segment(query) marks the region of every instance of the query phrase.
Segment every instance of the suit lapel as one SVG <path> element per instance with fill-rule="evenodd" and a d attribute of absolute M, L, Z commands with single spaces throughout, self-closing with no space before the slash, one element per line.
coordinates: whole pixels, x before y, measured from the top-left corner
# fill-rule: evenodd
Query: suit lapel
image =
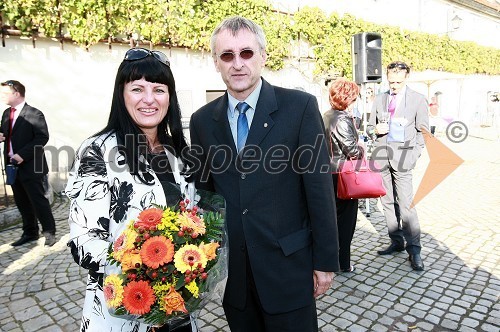
<path fill-rule="evenodd" d="M 384 96 L 382 100 L 382 105 L 383 107 L 382 112 L 388 112 L 388 100 L 390 95 L 390 91 L 386 91 L 388 92 L 384 93 Z"/>
<path fill-rule="evenodd" d="M 23 121 L 22 119 L 24 119 L 26 114 L 28 111 L 28 107 L 29 107 L 27 103 L 25 103 L 24 107 L 23 107 L 15 121 L 12 131 L 12 137 L 16 131 L 17 127 L 18 129 L 20 125 Z M 19 121 L 20 120 L 22 121 Z"/>
<path fill-rule="evenodd" d="M 8 108 L 3 112 L 2 119 L 2 130 L 5 136 L 7 135 L 9 128 L 9 116 L 10 108 Z"/>
<path fill-rule="evenodd" d="M 262 86 L 255 112 L 249 132 L 246 145 L 259 145 L 265 137 L 270 131 L 274 125 L 274 121 L 271 117 L 272 113 L 278 110 L 275 93 L 273 87 L 262 78 Z"/>
<path fill-rule="evenodd" d="M 234 142 L 229 123 L 227 116 L 228 103 L 227 90 L 225 94 L 216 105 L 212 117 L 214 121 L 214 127 L 213 134 L 217 141 L 222 145 L 226 145 L 230 146 L 235 156 L 237 153 L 236 147 Z"/>

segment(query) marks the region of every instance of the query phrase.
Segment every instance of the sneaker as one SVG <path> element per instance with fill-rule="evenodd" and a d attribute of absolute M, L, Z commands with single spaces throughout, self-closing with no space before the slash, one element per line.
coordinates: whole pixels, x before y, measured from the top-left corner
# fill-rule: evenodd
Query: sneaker
<path fill-rule="evenodd" d="M 53 246 L 56 242 L 56 238 L 55 234 L 53 234 L 48 232 L 44 232 L 43 234 L 45 238 L 45 246 L 49 246 L 49 247 Z"/>

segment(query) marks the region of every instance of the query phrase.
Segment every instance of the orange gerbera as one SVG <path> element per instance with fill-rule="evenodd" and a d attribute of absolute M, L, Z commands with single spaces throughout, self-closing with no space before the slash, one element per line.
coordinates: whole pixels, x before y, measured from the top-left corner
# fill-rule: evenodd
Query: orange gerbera
<path fill-rule="evenodd" d="M 165 304 L 164 308 L 166 312 L 169 316 L 172 312 L 177 311 L 185 313 L 188 313 L 187 309 L 186 309 L 184 300 L 181 295 L 181 294 L 176 291 L 174 287 L 170 287 L 170 288 L 167 294 L 164 298 L 164 304 Z"/>
<path fill-rule="evenodd" d="M 135 315 L 142 315 L 150 312 L 152 306 L 156 300 L 153 289 L 150 286 L 148 282 L 142 280 L 140 281 L 133 281 L 126 285 L 124 289 L 123 298 L 123 304 L 129 313 Z"/>
<path fill-rule="evenodd" d="M 155 227 L 162 222 L 163 211 L 162 209 L 154 208 L 148 208 L 150 209 L 143 210 L 139 215 L 137 220 L 135 221 L 134 226 L 136 228 L 144 227 L 146 229 L 152 229 L 150 228 Z"/>
<path fill-rule="evenodd" d="M 174 260 L 174 264 L 177 270 L 183 273 L 188 270 L 190 270 L 199 265 L 197 264 L 201 264 L 201 267 L 205 268 L 207 263 L 207 258 L 204 252 L 199 248 L 196 245 L 190 244 L 182 247 L 175 253 Z"/>
<path fill-rule="evenodd" d="M 140 255 L 144 264 L 154 269 L 158 268 L 161 265 L 171 262 L 173 258 L 174 254 L 174 245 L 171 240 L 163 236 L 154 236 L 145 241 L 140 251 Z"/>

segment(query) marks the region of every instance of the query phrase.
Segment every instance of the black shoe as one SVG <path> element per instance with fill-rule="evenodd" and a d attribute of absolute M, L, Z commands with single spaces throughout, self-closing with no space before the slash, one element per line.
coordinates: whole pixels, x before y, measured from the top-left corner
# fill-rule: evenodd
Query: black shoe
<path fill-rule="evenodd" d="M 411 255 L 410 253 L 409 258 L 412 269 L 416 271 L 423 271 L 424 269 L 424 265 L 421 257 L 420 254 L 415 254 Z"/>
<path fill-rule="evenodd" d="M 57 242 L 55 234 L 53 234 L 49 232 L 44 232 L 43 234 L 45 238 L 45 244 L 43 245 L 51 247 L 52 246 Z"/>
<path fill-rule="evenodd" d="M 354 272 L 356 269 L 356 267 L 352 265 L 347 269 L 341 269 L 341 272 L 345 272 L 347 273 Z"/>
<path fill-rule="evenodd" d="M 405 250 L 404 246 L 399 245 L 395 243 L 391 243 L 386 249 L 377 251 L 378 254 L 381 255 L 387 255 L 391 254 L 395 252 L 401 252 Z"/>
<path fill-rule="evenodd" d="M 11 242 L 11 246 L 20 246 L 26 243 L 38 240 L 39 237 L 37 236 L 30 236 L 22 235 L 22 237 L 18 240 L 12 243 Z"/>

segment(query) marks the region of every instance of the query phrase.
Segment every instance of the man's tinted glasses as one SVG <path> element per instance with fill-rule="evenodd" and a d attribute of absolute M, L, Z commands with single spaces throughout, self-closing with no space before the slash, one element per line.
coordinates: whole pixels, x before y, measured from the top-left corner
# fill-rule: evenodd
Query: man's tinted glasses
<path fill-rule="evenodd" d="M 254 55 L 254 50 L 250 49 L 245 49 L 238 52 L 229 52 L 229 51 L 221 53 L 222 54 L 217 55 L 221 60 L 225 62 L 229 62 L 233 61 L 236 56 L 239 55 L 242 59 L 246 60 L 251 59 Z"/>

